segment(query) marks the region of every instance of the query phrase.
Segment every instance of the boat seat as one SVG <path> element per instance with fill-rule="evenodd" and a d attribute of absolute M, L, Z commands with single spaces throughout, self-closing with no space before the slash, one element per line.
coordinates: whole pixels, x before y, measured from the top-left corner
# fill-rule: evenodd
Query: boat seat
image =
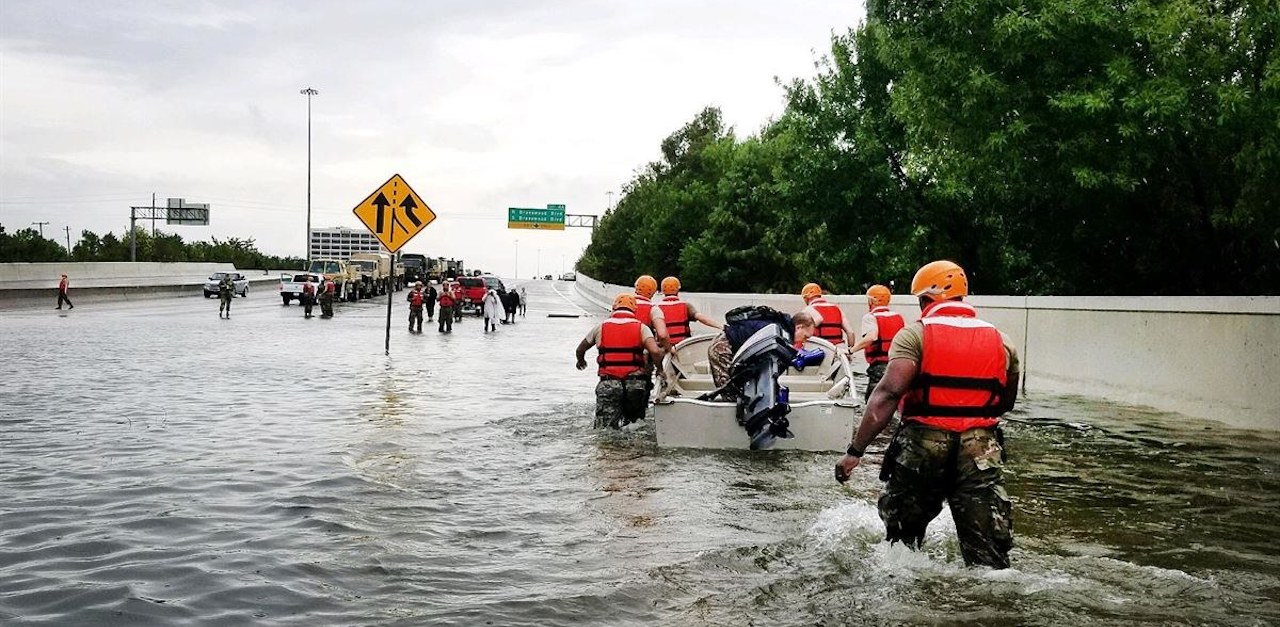
<path fill-rule="evenodd" d="M 709 375 L 710 373 L 709 360 L 704 359 L 694 363 L 693 371 L 698 374 L 704 374 Z"/>

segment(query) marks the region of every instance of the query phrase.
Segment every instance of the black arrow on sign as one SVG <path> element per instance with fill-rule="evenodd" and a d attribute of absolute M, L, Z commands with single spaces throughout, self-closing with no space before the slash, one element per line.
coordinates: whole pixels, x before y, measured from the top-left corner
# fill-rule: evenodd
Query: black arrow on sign
<path fill-rule="evenodd" d="M 404 209 L 406 214 L 415 227 L 422 227 L 422 222 L 414 213 L 414 209 L 418 208 L 417 204 L 414 200 L 412 196 L 408 195 L 400 202 L 400 207 Z"/>
<path fill-rule="evenodd" d="M 379 234 L 383 232 L 384 218 L 386 207 L 391 205 L 383 193 L 379 192 L 379 193 L 372 203 L 378 209 L 376 223 L 376 230 Z"/>

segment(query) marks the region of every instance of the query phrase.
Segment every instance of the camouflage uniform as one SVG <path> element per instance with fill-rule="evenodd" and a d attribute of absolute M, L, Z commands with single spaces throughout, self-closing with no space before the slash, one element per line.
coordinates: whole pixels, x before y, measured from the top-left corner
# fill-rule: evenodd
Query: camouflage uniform
<path fill-rule="evenodd" d="M 648 401 L 648 387 L 649 377 L 643 374 L 636 374 L 621 380 L 602 376 L 596 388 L 596 414 L 594 428 L 610 427 L 615 429 L 642 419 L 647 409 Z"/>
<path fill-rule="evenodd" d="M 229 276 L 225 276 L 219 285 L 219 299 L 220 301 L 219 314 L 221 318 L 224 311 L 227 318 L 229 318 L 231 310 L 231 303 L 234 296 L 234 284 L 232 280 Z"/>
<path fill-rule="evenodd" d="M 719 388 L 725 385 L 729 379 L 729 372 L 734 352 L 730 343 L 725 333 L 721 332 L 712 340 L 707 352 L 709 370 L 712 375 L 714 385 Z M 735 399 L 737 395 L 727 390 L 723 396 L 729 400 Z"/>
<path fill-rule="evenodd" d="M 944 500 L 949 504 L 956 528 L 962 554 L 966 564 L 1008 569 L 1013 530 L 1012 507 L 1002 481 L 1003 452 L 998 433 L 995 429 L 973 429 L 960 433 L 939 430 L 908 421 L 898 430 L 886 455 L 881 478 L 888 480 L 878 505 L 889 541 L 901 541 L 914 548 L 920 547 L 928 524 L 939 514 Z"/>
<path fill-rule="evenodd" d="M 868 380 L 864 395 L 864 404 L 869 401 L 869 396 L 883 377 L 887 369 L 887 363 L 876 363 L 867 365 L 866 373 Z"/>

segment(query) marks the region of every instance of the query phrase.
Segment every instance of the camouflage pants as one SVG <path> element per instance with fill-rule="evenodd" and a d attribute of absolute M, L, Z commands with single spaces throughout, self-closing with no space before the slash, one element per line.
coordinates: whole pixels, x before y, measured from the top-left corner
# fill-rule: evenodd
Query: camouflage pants
<path fill-rule="evenodd" d="M 220 294 L 219 298 L 220 302 L 219 311 L 220 314 L 224 312 L 228 315 L 230 314 L 233 295 L 229 292 Z"/>
<path fill-rule="evenodd" d="M 944 500 L 950 505 L 965 565 L 982 565 L 998 568 L 1009 568 L 1008 554 L 1012 546 L 1013 521 L 1011 503 L 1003 486 L 1002 473 L 1002 449 L 993 429 L 974 429 L 961 433 L 941 431 L 910 422 L 903 425 L 886 455 L 884 470 L 890 474 L 878 504 L 880 515 L 886 526 L 886 540 L 901 541 L 914 548 L 920 548 L 928 524 L 939 514 Z"/>
<path fill-rule="evenodd" d="M 864 396 L 864 403 L 869 402 L 869 397 L 874 389 L 883 377 L 887 368 L 887 363 L 877 363 L 868 365 L 866 372 L 868 380 Z"/>
<path fill-rule="evenodd" d="M 724 333 L 720 333 L 712 341 L 707 350 L 708 364 L 714 384 L 717 388 L 724 386 L 729 381 L 729 371 L 733 356 L 732 348 L 728 339 Z M 732 400 L 737 396 L 731 393 L 725 393 L 725 399 Z"/>
<path fill-rule="evenodd" d="M 643 418 L 648 404 L 648 376 L 632 376 L 625 379 L 601 378 L 596 388 L 596 411 L 594 428 L 608 427 L 615 429 Z"/>

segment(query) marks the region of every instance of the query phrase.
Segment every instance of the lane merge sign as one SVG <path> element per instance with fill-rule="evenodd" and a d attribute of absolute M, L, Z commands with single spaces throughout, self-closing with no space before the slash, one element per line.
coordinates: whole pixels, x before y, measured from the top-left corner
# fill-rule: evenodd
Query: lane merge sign
<path fill-rule="evenodd" d="M 547 208 L 508 208 L 508 228 L 519 229 L 565 230 L 565 204 L 548 204 Z"/>
<path fill-rule="evenodd" d="M 353 209 L 353 212 L 390 253 L 395 253 L 435 219 L 436 215 L 399 174 L 395 174 Z"/>

